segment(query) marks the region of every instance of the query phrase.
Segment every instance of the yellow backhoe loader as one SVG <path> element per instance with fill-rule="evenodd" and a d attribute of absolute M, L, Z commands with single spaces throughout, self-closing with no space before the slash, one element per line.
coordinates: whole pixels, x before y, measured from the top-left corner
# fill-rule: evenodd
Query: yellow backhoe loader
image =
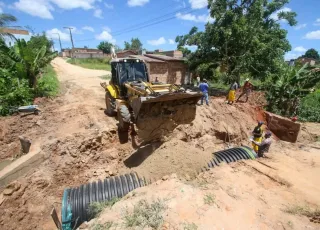
<path fill-rule="evenodd" d="M 196 112 L 196 104 L 202 96 L 202 93 L 183 89 L 183 88 L 174 84 L 167 84 L 156 82 L 150 82 L 146 65 L 143 60 L 132 58 L 116 58 L 111 61 L 111 69 L 112 75 L 108 85 L 105 82 L 100 85 L 105 88 L 106 113 L 110 116 L 117 116 L 119 123 L 119 131 L 128 133 L 131 126 L 134 133 L 134 124 L 136 125 L 139 138 L 145 141 L 149 141 L 160 138 L 166 135 L 175 129 L 180 124 L 186 124 L 190 123 L 194 120 Z"/>

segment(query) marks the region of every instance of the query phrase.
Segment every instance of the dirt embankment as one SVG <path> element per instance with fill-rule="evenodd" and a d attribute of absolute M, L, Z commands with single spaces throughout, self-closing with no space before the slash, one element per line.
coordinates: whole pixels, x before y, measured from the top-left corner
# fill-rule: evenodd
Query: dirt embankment
<path fill-rule="evenodd" d="M 49 215 L 53 204 L 60 212 L 63 189 L 104 178 L 133 169 L 155 181 L 168 174 L 177 173 L 180 178 L 191 180 L 196 177 L 196 173 L 210 157 L 211 153 L 227 147 L 227 143 L 234 146 L 242 144 L 249 145 L 248 137 L 257 120 L 264 119 L 261 109 L 245 104 L 226 105 L 222 98 L 211 98 L 210 106 L 198 106 L 195 120 L 190 125 L 181 125 L 166 138 L 164 143 L 153 143 L 146 146 L 136 146 L 131 143 L 120 145 L 117 134 L 117 120 L 104 115 L 104 92 L 99 84 L 101 80 L 99 76 L 106 75 L 106 71 L 87 70 L 80 67 L 69 65 L 59 58 L 53 62 L 63 86 L 62 95 L 53 100 L 44 100 L 39 102 L 42 113 L 38 116 L 33 116 L 1 118 L 0 137 L 0 159 L 5 159 L 15 153 L 19 148 L 18 136 L 22 134 L 31 139 L 32 145 L 40 149 L 45 154 L 46 160 L 7 188 L 1 190 L 0 201 L 0 229 L 56 229 Z M 234 216 L 237 221 L 248 226 L 263 226 L 272 223 L 273 229 L 283 229 L 277 222 L 283 214 L 280 207 L 287 202 L 304 202 L 311 206 L 320 201 L 315 196 L 318 192 L 319 185 L 316 176 L 320 167 L 319 157 L 307 144 L 291 145 L 277 141 L 272 147 L 275 156 L 271 161 L 268 167 L 261 169 L 258 162 L 255 166 L 239 164 L 223 167 L 217 171 L 205 173 L 196 180 L 209 186 L 210 190 L 205 190 L 199 185 L 184 184 L 176 179 L 159 183 L 159 187 L 153 185 L 144 189 L 141 195 L 147 193 L 147 197 L 155 190 L 154 197 L 168 195 L 175 214 L 169 213 L 168 226 L 177 226 L 188 219 L 203 229 L 214 224 L 212 216 L 216 215 L 227 222 L 226 214 Z M 203 198 L 209 191 L 215 195 L 217 202 L 213 207 L 203 206 Z M 298 228 L 309 222 L 306 218 L 301 217 L 297 223 L 288 217 L 280 223 L 291 220 Z M 227 224 L 225 229 L 234 229 L 235 222 Z M 192 198 L 196 198 L 197 203 L 187 202 Z M 120 214 L 116 208 L 111 216 Z M 285 198 L 285 194 L 290 194 L 290 199 Z M 277 158 L 280 151 L 283 158 Z M 273 176 L 281 174 L 281 178 Z M 200 219 L 203 213 L 205 219 Z M 238 210 L 249 210 L 244 212 Z M 203 225 L 199 222 L 203 220 Z"/>

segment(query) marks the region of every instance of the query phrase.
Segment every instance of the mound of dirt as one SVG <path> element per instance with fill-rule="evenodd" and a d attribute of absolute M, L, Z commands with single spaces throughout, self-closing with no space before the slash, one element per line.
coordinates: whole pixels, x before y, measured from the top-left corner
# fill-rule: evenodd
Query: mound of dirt
<path fill-rule="evenodd" d="M 124 162 L 125 165 L 132 170 L 137 172 L 138 174 L 154 181 L 159 179 L 166 175 L 176 173 L 180 176 L 187 177 L 195 177 L 207 163 L 212 157 L 212 152 L 205 152 L 191 146 L 187 143 L 180 140 L 171 140 L 161 145 L 159 144 L 153 144 L 140 149 L 134 153 L 128 158 Z M 146 158 L 145 157 L 146 155 L 150 155 Z"/>

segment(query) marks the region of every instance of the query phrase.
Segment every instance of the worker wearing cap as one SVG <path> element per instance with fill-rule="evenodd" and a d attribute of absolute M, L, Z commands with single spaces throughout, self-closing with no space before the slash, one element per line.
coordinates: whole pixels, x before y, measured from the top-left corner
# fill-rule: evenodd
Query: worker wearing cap
<path fill-rule="evenodd" d="M 199 88 L 203 94 L 202 98 L 201 99 L 201 105 L 203 105 L 203 100 L 205 99 L 207 105 L 209 105 L 208 95 L 209 87 L 209 86 L 206 79 L 203 79 L 203 82 L 200 83 Z"/>
<path fill-rule="evenodd" d="M 258 157 L 262 157 L 266 156 L 264 154 L 268 152 L 270 148 L 272 142 L 271 135 L 272 137 L 272 133 L 269 131 L 267 131 L 265 135 L 265 136 L 264 140 L 260 143 L 257 142 L 253 140 L 252 143 L 256 145 L 257 147 L 258 145 L 258 153 L 257 151 Z"/>
<path fill-rule="evenodd" d="M 247 78 L 243 87 L 242 92 L 238 98 L 237 101 L 238 102 L 241 97 L 246 94 L 246 99 L 245 103 L 246 102 L 248 101 L 249 96 L 253 89 L 253 85 L 251 83 L 249 78 Z"/>
<path fill-rule="evenodd" d="M 253 135 L 253 140 L 252 145 L 254 150 L 258 153 L 259 147 L 260 146 L 256 143 L 261 143 L 262 141 L 263 133 L 263 129 L 262 125 L 265 123 L 261 121 L 259 121 L 257 126 L 254 129 L 252 133 Z"/>

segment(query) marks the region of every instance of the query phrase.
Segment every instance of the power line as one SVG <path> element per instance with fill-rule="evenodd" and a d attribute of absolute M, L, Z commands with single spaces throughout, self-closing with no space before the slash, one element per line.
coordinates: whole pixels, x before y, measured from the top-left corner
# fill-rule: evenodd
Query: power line
<path fill-rule="evenodd" d="M 171 20 L 175 19 L 176 18 L 175 14 L 173 17 L 168 18 L 158 21 L 155 22 L 150 24 L 151 23 L 135 28 L 125 29 L 121 31 L 123 32 L 113 33 L 112 36 L 114 37 L 118 36 L 122 34 L 123 34 L 137 30 L 139 30 L 148 27 L 165 22 Z M 77 40 L 77 42 L 81 42 L 95 40 L 95 38 L 89 38 L 91 39 Z M 186 13 L 191 13 L 196 11 L 200 9 L 196 9 L 194 10 L 193 10 L 185 12 Z M 148 22 L 153 21 L 155 20 L 149 20 Z M 157 17 L 159 18 L 163 17 L 162 15 L 161 17 Z M 142 23 L 145 24 L 146 22 Z"/>

